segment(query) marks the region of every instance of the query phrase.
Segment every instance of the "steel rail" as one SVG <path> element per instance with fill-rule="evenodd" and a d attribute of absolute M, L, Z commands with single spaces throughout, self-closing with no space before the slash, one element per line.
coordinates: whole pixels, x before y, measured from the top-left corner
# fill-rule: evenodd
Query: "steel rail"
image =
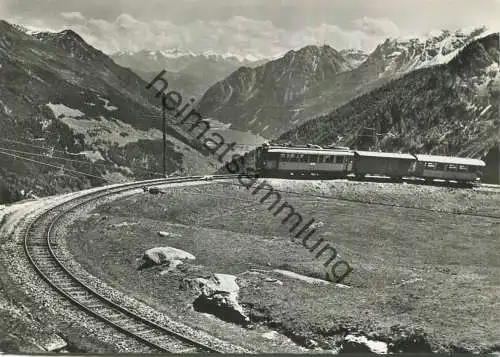
<path fill-rule="evenodd" d="M 142 187 L 146 184 L 153 185 L 176 183 L 195 182 L 205 180 L 203 176 L 193 176 L 191 177 L 183 177 L 167 178 L 129 183 L 84 194 L 51 207 L 28 224 L 24 238 L 24 249 L 30 263 L 41 277 L 60 294 L 80 309 L 109 325 L 128 336 L 135 339 L 156 350 L 168 353 L 176 352 L 169 349 L 134 331 L 129 327 L 112 320 L 93 310 L 96 306 L 90 307 L 76 298 L 57 282 L 58 278 L 62 281 L 69 279 L 75 287 L 89 293 L 91 298 L 97 299 L 105 309 L 112 312 L 117 311 L 135 323 L 140 323 L 150 328 L 139 332 L 159 332 L 164 335 L 157 336 L 153 338 L 172 337 L 190 346 L 194 346 L 198 350 L 206 352 L 219 353 L 223 352 L 158 324 L 110 300 L 71 273 L 61 260 L 57 257 L 51 237 L 55 226 L 69 213 L 93 201 Z M 45 242 L 41 245 L 30 245 L 33 229 L 37 223 L 45 219 L 54 213 L 58 214 L 55 218 L 51 218 L 49 226 L 45 230 Z M 49 277 L 44 271 L 40 263 L 47 263 L 49 259 L 58 268 L 57 275 Z M 47 248 L 48 255 L 36 257 L 33 247 Z M 234 178 L 234 175 L 212 175 L 213 179 Z M 79 202 L 67 208 L 64 207 L 75 201 Z M 59 214 L 58 210 L 63 210 Z"/>

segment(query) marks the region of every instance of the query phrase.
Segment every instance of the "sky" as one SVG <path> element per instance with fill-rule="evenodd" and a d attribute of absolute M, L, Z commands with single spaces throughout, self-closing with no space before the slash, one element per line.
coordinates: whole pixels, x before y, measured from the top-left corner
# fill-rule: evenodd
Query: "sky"
<path fill-rule="evenodd" d="M 338 50 L 349 48 L 371 51 L 387 38 L 410 37 L 424 37 L 443 29 L 451 30 L 484 26 L 494 30 L 500 30 L 500 0 L 0 0 L 0 18 L 23 25 L 29 29 L 54 31 L 69 28 L 73 29 L 92 45 L 107 53 L 119 51 L 138 51 L 143 49 L 162 50 L 175 49 L 197 53 L 210 51 L 222 54 L 227 53 L 253 58 L 268 58 L 277 56 L 291 49 L 297 49 L 310 44 L 327 44 Z"/>

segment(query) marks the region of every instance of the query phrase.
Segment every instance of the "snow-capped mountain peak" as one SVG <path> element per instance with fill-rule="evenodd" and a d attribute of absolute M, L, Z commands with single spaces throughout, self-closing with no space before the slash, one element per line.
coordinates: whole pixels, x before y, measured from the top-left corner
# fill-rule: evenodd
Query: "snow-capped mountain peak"
<path fill-rule="evenodd" d="M 420 38 L 389 38 L 375 49 L 364 64 L 364 66 L 378 64 L 379 68 L 379 77 L 401 73 L 406 73 L 410 71 L 435 65 L 447 63 L 455 57 L 468 43 L 488 34 L 487 29 L 483 27 L 467 30 L 459 30 L 455 31 L 443 30 L 438 33 L 431 33 L 424 37 Z"/>
<path fill-rule="evenodd" d="M 164 49 L 158 50 L 146 49 L 138 51 L 119 51 L 112 54 L 112 57 L 135 56 L 140 56 L 149 57 L 150 59 L 161 60 L 161 58 L 168 59 L 193 58 L 197 57 L 220 61 L 230 60 L 240 62 L 244 64 L 248 62 L 253 62 L 266 59 L 261 56 L 256 56 L 252 54 L 241 55 L 230 52 L 221 53 L 211 50 L 204 51 L 196 53 L 192 51 L 174 48 L 172 49 Z"/>

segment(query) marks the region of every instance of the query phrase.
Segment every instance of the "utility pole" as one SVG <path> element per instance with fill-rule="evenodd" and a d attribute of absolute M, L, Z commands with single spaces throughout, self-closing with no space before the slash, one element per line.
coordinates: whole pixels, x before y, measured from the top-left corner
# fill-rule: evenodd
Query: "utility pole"
<path fill-rule="evenodd" d="M 162 94 L 162 117 L 163 125 L 162 123 L 163 141 L 163 177 L 167 178 L 166 159 L 166 126 L 167 128 L 166 119 L 166 98 L 164 94 Z"/>

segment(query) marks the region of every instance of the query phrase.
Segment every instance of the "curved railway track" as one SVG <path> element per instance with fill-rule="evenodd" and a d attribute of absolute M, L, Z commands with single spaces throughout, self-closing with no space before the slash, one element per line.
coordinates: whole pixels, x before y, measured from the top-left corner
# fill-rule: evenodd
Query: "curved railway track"
<path fill-rule="evenodd" d="M 64 218 L 87 205 L 99 200 L 140 188 L 146 185 L 159 185 L 163 184 L 197 182 L 205 180 L 201 175 L 191 177 L 159 179 L 118 185 L 84 194 L 66 201 L 48 209 L 23 224 L 21 231 L 23 239 L 24 251 L 30 263 L 41 278 L 47 282 L 51 288 L 73 304 L 78 309 L 83 311 L 120 332 L 123 339 L 118 342 L 126 344 L 133 340 L 144 346 L 143 351 L 148 352 L 179 353 L 225 353 L 219 346 L 196 340 L 172 329 L 161 325 L 136 312 L 130 310 L 108 298 L 95 287 L 89 285 L 72 272 L 65 255 L 61 254 L 59 244 L 55 237 L 54 231 Z M 214 180 L 221 179 L 233 178 L 237 175 L 213 175 Z M 495 186 L 491 190 L 497 191 L 499 187 Z"/>
<path fill-rule="evenodd" d="M 146 184 L 152 185 L 193 182 L 204 180 L 200 175 L 195 177 L 160 179 L 121 185 L 85 194 L 50 208 L 27 223 L 22 231 L 24 238 L 24 249 L 29 261 L 39 275 L 55 290 L 79 309 L 109 325 L 122 333 L 124 339 L 134 339 L 144 346 L 146 352 L 187 353 L 224 353 L 217 348 L 195 340 L 171 329 L 160 325 L 110 300 L 96 289 L 79 279 L 67 266 L 65 258 L 59 252 L 59 246 L 53 234 L 55 228 L 65 216 L 77 209 L 95 201 L 142 187 Z M 214 179 L 228 178 L 232 175 L 217 175 Z"/>

